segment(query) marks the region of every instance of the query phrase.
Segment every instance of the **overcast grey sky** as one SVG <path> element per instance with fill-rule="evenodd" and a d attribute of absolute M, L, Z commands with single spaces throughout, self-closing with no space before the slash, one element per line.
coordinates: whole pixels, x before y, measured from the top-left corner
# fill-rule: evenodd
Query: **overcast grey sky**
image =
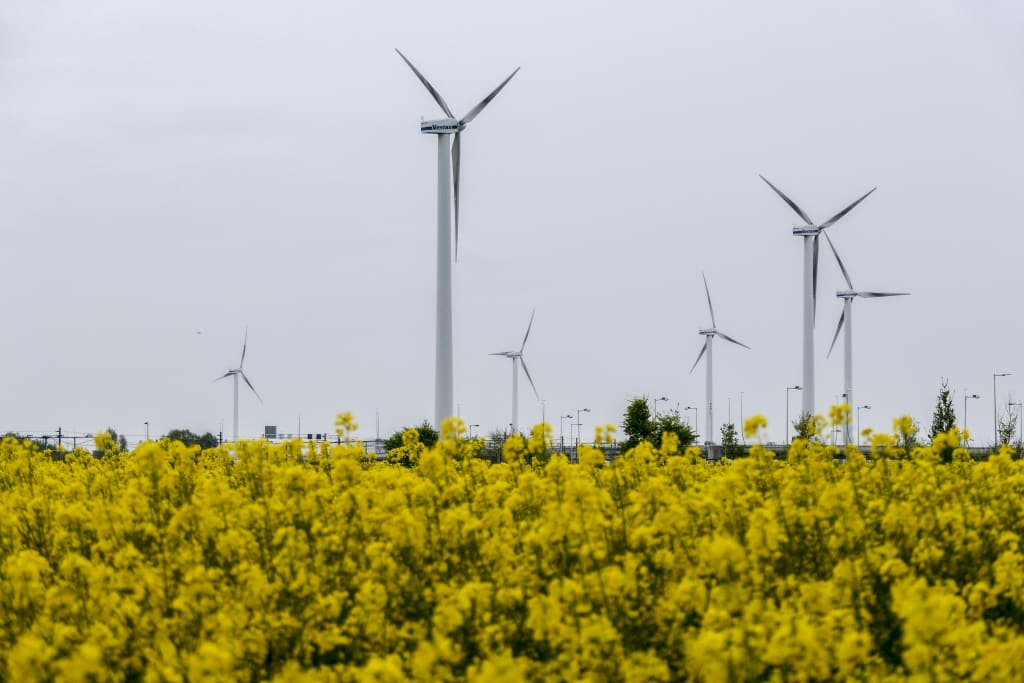
<path fill-rule="evenodd" d="M 461 116 L 518 65 L 522 70 L 464 134 L 460 258 L 455 273 L 455 395 L 464 419 L 485 432 L 510 422 L 510 362 L 486 354 L 518 345 L 533 307 L 538 311 L 525 355 L 557 437 L 560 415 L 585 407 L 584 438 L 596 422 L 619 422 L 627 400 L 638 395 L 671 397 L 667 407 L 704 406 L 704 368 L 689 373 L 708 321 L 700 272 L 707 274 L 720 328 L 753 348 L 715 345 L 716 422 L 756 411 L 768 415 L 772 440 L 783 439 L 786 386 L 800 383 L 801 244 L 791 233 L 795 217 L 757 176 L 762 172 L 820 222 L 875 185 L 880 189 L 830 231 L 857 288 L 910 291 L 911 297 L 855 302 L 854 386 L 863 425 L 889 430 L 892 418 L 907 411 L 927 429 L 941 377 L 949 377 L 961 413 L 963 388 L 983 396 L 969 406 L 969 425 L 981 441 L 992 440 L 992 372 L 1016 372 L 999 381 L 999 401 L 1023 394 L 1020 202 L 1024 146 L 1024 8 L 1014 0 L 724 3 L 480 2 L 410 3 L 76 0 L 4 0 L 0 8 L 0 232 L 3 236 L 0 430 L 90 432 L 108 425 L 134 436 L 181 427 L 231 433 L 231 383 L 210 381 L 237 363 L 245 327 L 250 330 L 246 371 L 266 402 L 242 394 L 241 432 L 256 436 L 267 423 L 289 431 L 332 431 L 335 412 L 352 410 L 370 439 L 378 408 L 382 434 L 433 416 L 436 143 L 418 132 L 419 117 L 437 118 L 438 108 L 392 48 L 401 48 Z M 842 348 L 824 358 L 842 306 L 833 295 L 842 280 L 830 252 L 822 251 L 816 342 L 820 411 L 842 392 Z M 542 408 L 520 382 L 520 423 L 539 422 Z"/>

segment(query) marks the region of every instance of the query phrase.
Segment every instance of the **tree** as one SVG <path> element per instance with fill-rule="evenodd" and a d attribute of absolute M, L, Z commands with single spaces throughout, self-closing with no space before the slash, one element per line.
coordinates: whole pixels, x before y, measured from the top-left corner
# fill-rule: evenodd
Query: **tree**
<path fill-rule="evenodd" d="M 635 447 L 644 440 L 653 443 L 655 432 L 655 426 L 652 420 L 646 397 L 637 397 L 630 402 L 624 414 L 624 420 L 622 424 L 623 432 L 626 437 L 621 444 L 623 452 Z"/>
<path fill-rule="evenodd" d="M 199 445 L 203 451 L 212 448 L 216 448 L 219 444 L 218 438 L 209 432 L 205 433 L 200 436 L 187 429 L 175 429 L 168 432 L 166 437 L 173 441 L 179 441 L 187 446 Z"/>
<path fill-rule="evenodd" d="M 792 423 L 796 433 L 796 438 L 808 440 L 816 435 L 817 425 L 815 417 L 810 413 L 805 412 L 799 415 L 797 419 Z"/>
<path fill-rule="evenodd" d="M 999 445 L 1012 445 L 1017 432 L 1018 416 L 1012 411 L 1007 411 L 1005 417 L 1001 415 L 999 420 L 997 429 L 999 442 Z"/>
<path fill-rule="evenodd" d="M 656 447 L 660 447 L 663 435 L 667 433 L 673 433 L 678 437 L 680 449 L 693 444 L 696 440 L 696 435 L 692 428 L 683 422 L 678 411 L 674 410 L 662 413 L 654 420 L 648 408 L 647 399 L 642 397 L 632 399 L 624 413 L 623 430 L 626 437 L 621 443 L 621 451 L 625 452 L 645 441 Z"/>
<path fill-rule="evenodd" d="M 440 433 L 429 424 L 425 419 L 422 424 L 414 427 L 406 427 L 397 431 L 384 441 L 384 446 L 386 451 L 390 451 L 403 446 L 402 434 L 408 429 L 415 429 L 419 435 L 419 442 L 428 448 L 436 444 L 440 437 Z"/>
<path fill-rule="evenodd" d="M 951 393 L 948 387 L 948 380 L 943 378 L 938 394 L 929 435 L 933 441 L 937 435 L 948 432 L 956 426 L 956 416 Z"/>
<path fill-rule="evenodd" d="M 654 428 L 656 443 L 660 448 L 663 437 L 666 433 L 673 433 L 678 437 L 680 450 L 695 443 L 696 439 L 696 435 L 691 426 L 683 422 L 677 409 L 665 413 L 659 414 L 654 423 Z"/>
<path fill-rule="evenodd" d="M 738 436 L 736 428 L 733 423 L 726 423 L 721 426 L 721 430 L 722 444 L 725 456 L 732 458 L 742 454 L 742 448 L 739 444 Z"/>

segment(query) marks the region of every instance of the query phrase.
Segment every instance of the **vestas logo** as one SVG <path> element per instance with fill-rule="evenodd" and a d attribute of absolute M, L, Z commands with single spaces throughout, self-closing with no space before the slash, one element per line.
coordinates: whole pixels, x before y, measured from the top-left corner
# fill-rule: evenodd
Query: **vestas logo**
<path fill-rule="evenodd" d="M 450 133 L 458 132 L 459 127 L 457 122 L 423 122 L 421 125 L 421 132 L 441 132 Z"/>

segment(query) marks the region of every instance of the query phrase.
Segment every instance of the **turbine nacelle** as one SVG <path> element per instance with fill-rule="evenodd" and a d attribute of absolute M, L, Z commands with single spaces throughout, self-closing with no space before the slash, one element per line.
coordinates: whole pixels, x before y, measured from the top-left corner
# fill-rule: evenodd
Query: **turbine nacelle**
<path fill-rule="evenodd" d="M 454 134 L 459 132 L 464 126 L 457 120 L 453 118 L 445 118 L 447 119 L 427 120 L 420 121 L 420 129 L 421 133 L 442 135 L 443 134 Z"/>
<path fill-rule="evenodd" d="M 794 236 L 817 236 L 823 229 L 817 226 L 805 225 L 807 226 L 794 226 L 792 230 Z"/>
<path fill-rule="evenodd" d="M 707 328 L 705 329 L 701 329 L 697 332 L 701 335 L 707 336 L 709 337 L 714 336 L 719 333 L 716 328 Z"/>
<path fill-rule="evenodd" d="M 837 290 L 836 294 L 837 298 L 846 299 L 851 299 L 855 298 L 859 296 L 859 292 L 852 290 Z"/>

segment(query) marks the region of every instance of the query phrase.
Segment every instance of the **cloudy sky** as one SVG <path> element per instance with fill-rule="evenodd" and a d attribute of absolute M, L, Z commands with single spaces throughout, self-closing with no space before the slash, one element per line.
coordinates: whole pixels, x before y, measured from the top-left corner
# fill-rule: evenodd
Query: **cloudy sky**
<path fill-rule="evenodd" d="M 231 433 L 231 386 L 211 381 L 237 362 L 248 326 L 247 373 L 265 401 L 242 394 L 241 432 L 332 431 L 334 413 L 351 409 L 367 438 L 386 433 L 433 416 L 436 143 L 418 132 L 420 116 L 437 117 L 436 104 L 393 50 L 400 47 L 461 116 L 518 65 L 522 70 L 464 134 L 460 257 L 455 274 L 456 401 L 464 419 L 486 433 L 510 422 L 510 361 L 486 355 L 518 345 L 534 306 L 538 312 L 525 354 L 550 422 L 584 407 L 584 438 L 598 421 L 617 423 L 632 396 L 669 397 L 658 409 L 695 405 L 704 424 L 704 369 L 690 373 L 708 317 L 700 271 L 707 273 L 719 328 L 753 348 L 715 345 L 716 422 L 762 411 L 773 440 L 783 439 L 786 390 L 800 379 L 801 244 L 791 233 L 796 217 L 757 177 L 762 172 L 820 222 L 875 185 L 875 193 L 830 232 L 857 288 L 910 291 L 911 297 L 856 302 L 854 385 L 863 425 L 888 430 L 893 417 L 908 412 L 927 430 L 940 380 L 948 377 L 961 413 L 964 389 L 983 396 L 969 405 L 968 423 L 980 441 L 992 440 L 992 372 L 1016 372 L 998 381 L 998 402 L 1024 395 L 1020 200 L 1024 162 L 1024 8 L 1014 0 L 678 3 L 534 2 L 363 3 L 314 0 L 288 4 L 234 0 L 5 0 L 0 6 L 0 217 L 4 266 L 0 271 L 0 431 L 88 433 L 109 425 L 133 438 L 178 427 Z M 822 251 L 817 333 L 818 405 L 823 411 L 842 391 L 841 344 L 825 359 L 841 306 L 833 294 L 842 281 L 830 252 Z M 539 422 L 543 407 L 520 382 L 520 423 Z"/>

